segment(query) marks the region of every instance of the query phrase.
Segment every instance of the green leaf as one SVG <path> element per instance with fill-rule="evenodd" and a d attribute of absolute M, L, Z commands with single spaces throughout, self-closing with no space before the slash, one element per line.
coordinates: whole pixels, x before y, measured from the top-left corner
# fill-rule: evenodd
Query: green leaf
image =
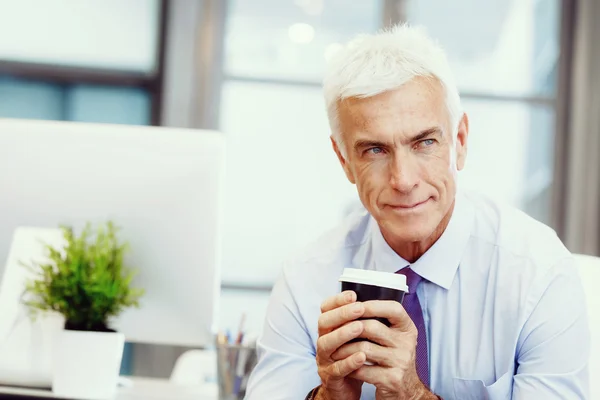
<path fill-rule="evenodd" d="M 66 245 L 63 249 L 57 249 L 45 244 L 48 262 L 41 264 L 20 262 L 22 266 L 33 273 L 34 278 L 27 282 L 23 302 L 30 310 L 33 318 L 41 311 L 55 311 L 61 313 L 70 325 L 92 330 L 108 326 L 110 318 L 115 317 L 128 307 L 139 307 L 139 300 L 144 294 L 143 289 L 131 287 L 137 271 L 124 265 L 124 256 L 129 244 L 119 242 L 117 233 L 119 229 L 111 220 L 104 225 L 98 226 L 94 234 L 91 223 L 87 223 L 78 236 L 71 227 L 61 226 Z"/>

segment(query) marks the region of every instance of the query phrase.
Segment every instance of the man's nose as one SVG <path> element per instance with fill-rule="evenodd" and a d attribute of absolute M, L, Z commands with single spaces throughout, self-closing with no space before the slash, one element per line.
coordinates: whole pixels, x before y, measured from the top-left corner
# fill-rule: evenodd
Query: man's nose
<path fill-rule="evenodd" d="M 409 157 L 396 156 L 391 163 L 390 168 L 390 184 L 392 188 L 402 193 L 408 193 L 416 187 L 418 183 L 418 178 L 417 167 L 413 161 Z"/>

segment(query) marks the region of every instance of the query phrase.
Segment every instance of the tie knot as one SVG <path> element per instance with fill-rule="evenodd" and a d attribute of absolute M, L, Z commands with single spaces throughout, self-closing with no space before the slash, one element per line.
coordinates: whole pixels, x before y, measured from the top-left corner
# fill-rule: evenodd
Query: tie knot
<path fill-rule="evenodd" d="M 415 272 L 409 267 L 407 267 L 397 271 L 397 273 L 405 275 L 407 280 L 407 284 L 409 288 L 409 294 L 416 294 L 416 290 L 419 283 L 423 278 Z"/>

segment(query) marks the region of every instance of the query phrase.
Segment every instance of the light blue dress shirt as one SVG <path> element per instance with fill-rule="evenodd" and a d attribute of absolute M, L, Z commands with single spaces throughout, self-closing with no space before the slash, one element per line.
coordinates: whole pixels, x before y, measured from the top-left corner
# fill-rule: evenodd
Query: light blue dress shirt
<path fill-rule="evenodd" d="M 417 292 L 423 309 L 428 342 L 431 390 L 445 399 L 588 400 L 588 362 L 590 343 L 585 297 L 573 257 L 551 229 L 513 208 L 498 204 L 475 193 L 459 192 L 451 221 L 440 239 L 411 267 L 428 281 L 420 285 Z M 339 277 L 345 267 L 371 269 L 392 272 L 409 265 L 387 245 L 374 219 L 365 210 L 348 217 L 342 225 L 325 235 L 284 265 L 281 275 L 272 292 L 263 331 L 258 342 L 259 362 L 250 379 L 246 400 L 301 399 L 320 382 L 315 361 L 318 320 L 321 302 L 326 298 L 340 292 Z M 375 399 L 375 387 L 364 384 L 361 399 Z"/>

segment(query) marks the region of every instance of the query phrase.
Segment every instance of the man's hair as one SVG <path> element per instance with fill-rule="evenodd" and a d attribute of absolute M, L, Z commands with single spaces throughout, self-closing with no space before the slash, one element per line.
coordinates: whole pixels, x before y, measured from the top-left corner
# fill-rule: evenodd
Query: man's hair
<path fill-rule="evenodd" d="M 450 122 L 455 135 L 462 113 L 459 94 L 447 59 L 443 49 L 426 34 L 423 28 L 410 26 L 403 24 L 371 34 L 360 35 L 338 50 L 328 62 L 323 83 L 324 93 L 328 116 L 333 138 L 344 155 L 345 147 L 341 142 L 338 113 L 338 102 L 350 98 L 366 98 L 396 89 L 416 77 L 428 77 L 437 80 L 445 92 Z"/>

